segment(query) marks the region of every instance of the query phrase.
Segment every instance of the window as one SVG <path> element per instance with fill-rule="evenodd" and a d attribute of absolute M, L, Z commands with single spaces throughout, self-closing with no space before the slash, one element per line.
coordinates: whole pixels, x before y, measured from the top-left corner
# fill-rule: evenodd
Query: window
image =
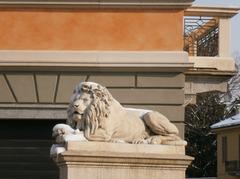
<path fill-rule="evenodd" d="M 238 148 L 239 158 L 239 162 L 240 160 L 240 136 L 239 134 L 238 144 Z"/>
<path fill-rule="evenodd" d="M 223 137 L 222 138 L 222 162 L 228 161 L 227 160 L 227 137 L 225 136 Z"/>

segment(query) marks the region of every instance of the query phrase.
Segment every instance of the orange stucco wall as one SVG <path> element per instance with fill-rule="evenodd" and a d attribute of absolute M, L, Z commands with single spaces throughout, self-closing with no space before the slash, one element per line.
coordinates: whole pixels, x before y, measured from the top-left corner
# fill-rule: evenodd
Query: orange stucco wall
<path fill-rule="evenodd" d="M 183 16 L 183 11 L 179 10 L 160 10 L 156 11 L 132 10 L 125 11 L 121 10 L 91 10 L 42 10 L 36 9 L 16 10 L 8 10 L 0 10 L 0 22 L 1 26 L 0 31 L 0 49 L 21 50 L 108 50 L 182 50 L 182 29 L 183 24 L 182 20 Z"/>

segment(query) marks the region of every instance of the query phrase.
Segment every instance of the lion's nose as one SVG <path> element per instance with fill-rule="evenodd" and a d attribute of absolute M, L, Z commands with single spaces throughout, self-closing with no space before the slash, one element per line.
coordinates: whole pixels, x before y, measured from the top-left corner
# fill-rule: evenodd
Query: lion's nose
<path fill-rule="evenodd" d="M 79 104 L 74 104 L 74 107 L 79 107 Z"/>

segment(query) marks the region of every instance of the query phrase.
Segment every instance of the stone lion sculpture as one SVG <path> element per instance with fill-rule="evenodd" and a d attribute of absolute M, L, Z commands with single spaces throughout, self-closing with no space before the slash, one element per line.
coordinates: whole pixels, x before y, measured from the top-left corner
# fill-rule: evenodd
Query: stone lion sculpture
<path fill-rule="evenodd" d="M 178 130 L 175 125 L 170 122 L 167 118 L 158 112 L 154 111 L 138 109 L 128 108 L 123 107 L 117 100 L 113 98 L 108 89 L 96 83 L 90 82 L 81 82 L 75 89 L 73 94 L 67 111 L 68 115 L 67 124 L 70 126 L 59 125 L 61 127 L 55 126 L 53 130 L 53 135 L 58 138 L 58 143 L 60 143 L 60 139 L 64 139 L 63 135 L 85 135 L 82 138 L 92 141 L 119 142 L 138 144 L 144 143 L 145 144 L 156 144 L 179 145 L 186 145 L 186 141 L 182 140 L 178 135 Z M 72 140 L 70 136 L 68 140 Z"/>

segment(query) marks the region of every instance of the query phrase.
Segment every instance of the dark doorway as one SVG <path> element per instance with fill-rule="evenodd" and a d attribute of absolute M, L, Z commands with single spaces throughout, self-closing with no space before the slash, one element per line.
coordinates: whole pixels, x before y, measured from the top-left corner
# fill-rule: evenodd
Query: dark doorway
<path fill-rule="evenodd" d="M 50 158 L 49 152 L 52 144 L 52 140 L 51 135 L 53 126 L 58 123 L 63 123 L 63 121 L 37 120 L 0 120 L 0 178 L 9 179 L 46 179 L 59 179 L 58 169 L 56 165 Z"/>

